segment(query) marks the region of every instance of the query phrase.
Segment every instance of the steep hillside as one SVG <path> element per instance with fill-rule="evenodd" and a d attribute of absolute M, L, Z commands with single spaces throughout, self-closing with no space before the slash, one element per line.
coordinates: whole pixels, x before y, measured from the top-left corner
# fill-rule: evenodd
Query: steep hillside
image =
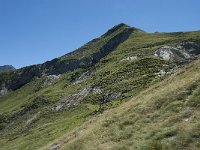
<path fill-rule="evenodd" d="M 79 68 L 88 68 L 92 66 L 97 63 L 100 59 L 104 57 L 114 50 L 117 46 L 128 38 L 131 33 L 135 31 L 139 31 L 138 29 L 134 28 L 132 28 L 124 24 L 119 24 L 100 37 L 91 41 L 82 47 L 78 49 L 73 52 L 61 57 L 62 58 L 56 58 L 51 61 L 45 62 L 44 64 L 29 66 L 10 73 L 7 73 L 0 75 L 0 85 L 4 84 L 6 89 L 9 90 L 15 90 L 19 88 L 29 82 L 35 77 L 40 77 L 48 75 L 57 75 L 62 74 L 66 72 L 72 71 Z M 0 89 L 1 91 L 1 86 Z"/>
<path fill-rule="evenodd" d="M 70 150 L 74 149 L 75 150 L 100 150 L 104 149 L 113 150 L 127 150 L 131 149 L 150 150 L 157 150 L 166 149 L 170 150 L 174 149 L 187 150 L 196 150 L 200 149 L 200 75 L 200 59 L 194 63 L 179 71 L 175 74 L 145 90 L 129 101 L 116 108 L 97 116 L 84 124 L 79 128 L 61 138 L 55 142 L 61 149 Z"/>
<path fill-rule="evenodd" d="M 163 80 L 197 59 L 200 53 L 200 31 L 181 33 L 147 33 L 139 29 L 122 24 L 119 24 L 108 31 L 100 37 L 91 41 L 82 47 L 68 54 L 42 64 L 30 66 L 10 72 L 0 74 L 0 141 L 1 149 L 9 150 L 10 149 L 37 149 L 46 145 L 59 138 L 72 131 L 88 120 L 92 119 L 110 109 L 115 108 L 135 97 L 141 92 Z M 105 128 L 98 129 L 100 133 Z"/>
<path fill-rule="evenodd" d="M 3 65 L 5 66 L 0 66 L 0 73 L 11 71 L 14 71 L 15 69 L 13 66 L 9 65 Z"/>

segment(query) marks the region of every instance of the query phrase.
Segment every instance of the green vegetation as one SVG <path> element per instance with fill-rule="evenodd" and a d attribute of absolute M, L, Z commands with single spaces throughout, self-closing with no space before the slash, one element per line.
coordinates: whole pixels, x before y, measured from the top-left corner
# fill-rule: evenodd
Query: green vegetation
<path fill-rule="evenodd" d="M 199 149 L 200 147 L 199 143 L 200 137 L 199 126 L 200 128 L 199 103 L 197 100 L 200 95 L 199 89 L 200 77 L 199 70 L 200 72 L 200 61 L 198 61 L 172 76 L 156 84 L 140 93 L 139 95 L 118 107 L 111 110 L 95 118 L 92 124 L 83 125 L 79 128 L 85 128 L 84 132 L 79 133 L 79 136 L 73 138 L 67 143 L 59 143 L 62 149 L 69 149 L 71 150 L 79 148 L 82 150 L 87 149 L 135 149 L 147 150 L 168 149 Z M 69 133 L 68 136 L 72 136 Z"/>
<path fill-rule="evenodd" d="M 94 110 L 84 105 L 83 106 L 81 105 L 80 107 L 74 108 L 69 111 L 62 112 L 53 114 L 51 113 L 42 114 L 42 112 L 38 112 L 36 115 L 38 117 L 29 124 L 29 120 L 31 116 L 33 119 L 35 114 L 32 114 L 26 115 L 14 122 L 15 124 L 11 126 L 11 131 L 8 132 L 4 131 L 1 134 L 1 139 L 0 143 L 1 145 L 1 149 L 36 149 L 61 136 L 65 133 L 78 126 L 85 121 L 85 120 Z"/>
<path fill-rule="evenodd" d="M 45 64 L 27 67 L 11 72 L 0 74 L 0 83 L 8 81 L 14 85 L 19 84 L 16 81 L 20 80 L 21 74 L 30 75 L 32 80 L 24 80 L 16 90 L 11 91 L 6 95 L 0 97 L 0 145 L 2 150 L 17 149 L 48 149 L 53 144 L 57 143 L 64 149 L 76 150 L 81 149 L 116 149 L 120 150 L 133 149 L 198 149 L 200 145 L 199 140 L 199 108 L 200 90 L 199 83 L 200 79 L 199 74 L 199 61 L 192 64 L 175 75 L 171 75 L 182 67 L 182 63 L 177 61 L 166 61 L 154 55 L 155 51 L 165 45 L 176 46 L 183 42 L 194 42 L 200 45 L 200 32 L 176 33 L 147 33 L 133 27 L 130 37 L 116 47 L 111 45 L 117 41 L 117 37 L 131 28 L 126 25 L 122 24 L 113 28 L 99 38 L 93 40 L 77 50 L 69 54 L 45 63 Z M 45 75 L 46 67 L 51 74 L 58 75 L 66 65 L 77 61 L 83 58 L 87 58 L 77 68 L 69 70 L 57 76 L 51 76 Z M 88 61 L 94 55 L 100 54 L 105 47 L 111 48 L 109 52 L 106 52 L 100 60 L 87 66 Z"/>

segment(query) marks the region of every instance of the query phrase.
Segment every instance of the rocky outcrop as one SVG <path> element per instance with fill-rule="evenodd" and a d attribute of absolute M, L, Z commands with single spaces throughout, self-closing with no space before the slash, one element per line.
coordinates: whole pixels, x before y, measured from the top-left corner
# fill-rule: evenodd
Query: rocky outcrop
<path fill-rule="evenodd" d="M 53 146 L 52 144 L 49 150 L 57 150 L 61 147 L 57 144 L 53 144 Z"/>
<path fill-rule="evenodd" d="M 40 112 L 38 112 L 38 113 L 33 115 L 32 117 L 28 118 L 25 124 L 25 128 L 26 127 L 30 125 L 39 118 Z"/>
<path fill-rule="evenodd" d="M 169 61 L 179 61 L 186 62 L 191 59 L 193 59 L 198 55 L 200 54 L 200 45 L 197 44 L 193 42 L 182 42 L 182 43 L 176 46 L 177 47 L 169 46 L 163 46 L 159 49 L 155 51 L 155 56 L 161 57 L 163 59 Z"/>
<path fill-rule="evenodd" d="M 91 74 L 90 71 L 87 71 L 83 73 L 79 78 L 75 80 L 73 84 L 78 84 L 83 82 L 90 77 Z"/>
<path fill-rule="evenodd" d="M 55 106 L 51 109 L 57 111 L 61 111 L 67 109 L 76 105 L 82 100 L 90 93 L 92 89 L 89 87 L 87 88 L 85 88 L 77 93 L 71 95 L 62 99 L 57 103 L 56 102 Z"/>
<path fill-rule="evenodd" d="M 118 92 L 113 92 L 115 93 L 110 93 L 105 96 L 104 95 L 104 100 L 105 102 L 109 102 L 117 99 L 121 97 L 122 93 L 120 92 L 116 93 Z"/>
<path fill-rule="evenodd" d="M 132 61 L 137 59 L 139 57 L 135 56 L 129 56 L 125 58 L 120 61 Z"/>
<path fill-rule="evenodd" d="M 194 42 L 189 41 L 187 42 L 183 42 L 177 47 L 180 49 L 184 49 L 191 55 L 199 55 L 200 53 L 200 44 L 198 44 Z"/>
<path fill-rule="evenodd" d="M 8 90 L 5 86 L 5 84 L 2 84 L 0 87 L 0 96 L 2 96 L 6 94 L 7 94 Z"/>
<path fill-rule="evenodd" d="M 94 87 L 92 90 L 93 95 L 94 94 L 98 94 L 102 93 L 102 91 L 100 87 Z"/>
<path fill-rule="evenodd" d="M 55 76 L 57 75 L 49 75 L 48 77 L 47 75 L 45 82 L 44 80 L 43 87 L 45 87 L 51 85 L 57 81 L 58 78 L 59 80 L 60 76 L 61 75 Z"/>

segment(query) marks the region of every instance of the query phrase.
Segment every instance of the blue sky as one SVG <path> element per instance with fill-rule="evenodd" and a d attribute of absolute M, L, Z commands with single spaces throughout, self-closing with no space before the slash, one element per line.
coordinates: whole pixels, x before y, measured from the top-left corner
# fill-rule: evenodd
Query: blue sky
<path fill-rule="evenodd" d="M 185 31 L 200 30 L 200 0 L 0 0 L 0 65 L 10 64 L 18 68 L 29 65 L 41 63 L 72 51 L 89 41 L 99 36 L 115 25 L 123 22 L 131 26 L 135 26 L 148 32 L 153 32 L 157 31 L 161 32 L 180 31 Z"/>

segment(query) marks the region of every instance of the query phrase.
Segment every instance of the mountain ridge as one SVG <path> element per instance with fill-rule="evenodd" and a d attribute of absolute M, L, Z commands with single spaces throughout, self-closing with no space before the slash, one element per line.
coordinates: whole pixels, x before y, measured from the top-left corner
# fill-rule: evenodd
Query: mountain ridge
<path fill-rule="evenodd" d="M 80 127 L 84 122 L 89 121 L 99 115 L 102 116 L 108 111 L 115 109 L 121 112 L 121 106 L 131 104 L 127 110 L 139 117 L 131 117 L 128 113 L 123 117 L 116 118 L 103 122 L 102 126 L 91 125 L 99 132 L 105 132 L 112 134 L 104 137 L 113 144 L 121 141 L 121 145 L 114 145 L 119 147 L 123 146 L 125 150 L 131 148 L 127 145 L 133 145 L 130 141 L 137 142 L 131 139 L 136 135 L 133 122 L 138 121 L 144 123 L 137 125 L 149 129 L 144 125 L 149 122 L 146 118 L 136 113 L 143 114 L 143 110 L 151 119 L 151 109 L 161 113 L 168 109 L 170 113 L 175 112 L 180 116 L 179 107 L 194 109 L 198 108 L 198 89 L 196 85 L 191 83 L 197 83 L 199 62 L 200 46 L 200 32 L 174 33 L 149 33 L 122 24 L 114 27 L 98 38 L 91 41 L 75 51 L 68 54 L 42 64 L 23 68 L 12 72 L 0 74 L 0 90 L 1 94 L 0 99 L 0 142 L 2 149 L 38 149 L 47 145 L 46 149 L 58 148 L 60 144 L 57 139 L 74 131 L 76 131 L 75 135 L 79 138 L 79 130 L 75 129 Z M 148 95 L 156 92 L 148 92 L 144 104 L 141 96 L 138 97 L 139 94 L 160 84 L 164 81 L 165 84 L 175 76 L 179 79 L 186 73 L 191 82 L 185 90 L 179 90 L 168 99 L 163 98 L 161 93 L 157 93 L 158 98 L 152 99 L 148 99 Z M 140 139 L 144 142 L 144 146 L 140 145 L 136 145 L 135 149 L 152 149 L 148 146 L 156 147 L 167 146 L 158 138 L 171 134 L 171 127 L 169 132 L 164 132 L 151 130 L 141 131 Z M 76 137 L 77 144 L 71 143 L 60 147 L 72 150 L 85 149 Z M 93 141 L 100 150 L 103 142 L 98 135 L 96 139 L 102 142 L 98 144 L 94 140 L 89 140 L 88 142 Z M 193 138 L 188 134 L 188 138 L 193 141 L 193 147 L 198 147 L 197 138 Z M 115 130 L 119 135 L 113 134 L 112 130 L 117 129 L 120 128 L 130 129 L 135 131 L 127 134 L 129 130 Z M 146 132 L 153 135 L 155 140 L 144 140 L 148 136 L 142 132 Z M 171 83 L 165 87 L 177 87 L 179 80 Z M 181 130 L 173 130 L 173 135 L 180 135 L 175 133 L 179 132 L 182 134 Z M 185 142 L 171 136 L 169 137 L 179 142 Z M 192 99 L 187 100 L 186 96 L 192 96 Z M 165 89 L 163 85 L 158 89 Z M 197 96 L 190 93 L 197 92 Z M 136 99 L 138 105 L 133 104 Z M 185 75 L 182 80 L 187 80 Z M 180 144 L 177 149 L 182 149 Z M 190 74 L 189 70 L 196 74 Z M 87 143 L 87 141 L 81 140 L 83 143 Z M 109 149 L 107 143 L 105 149 Z M 169 143 L 171 147 L 174 143 Z M 165 90 L 170 96 L 169 91 Z M 122 122 L 118 125 L 117 121 Z M 64 139 L 65 144 L 68 141 Z M 118 147 L 112 147 L 114 150 Z M 152 115 L 156 118 L 156 114 Z M 149 146 L 148 142 L 152 143 Z M 124 108 L 122 112 L 126 111 Z M 187 105 L 183 104 L 187 102 Z"/>
<path fill-rule="evenodd" d="M 4 66 L 0 66 L 0 73 L 11 71 L 17 70 L 11 65 L 2 65 Z"/>

